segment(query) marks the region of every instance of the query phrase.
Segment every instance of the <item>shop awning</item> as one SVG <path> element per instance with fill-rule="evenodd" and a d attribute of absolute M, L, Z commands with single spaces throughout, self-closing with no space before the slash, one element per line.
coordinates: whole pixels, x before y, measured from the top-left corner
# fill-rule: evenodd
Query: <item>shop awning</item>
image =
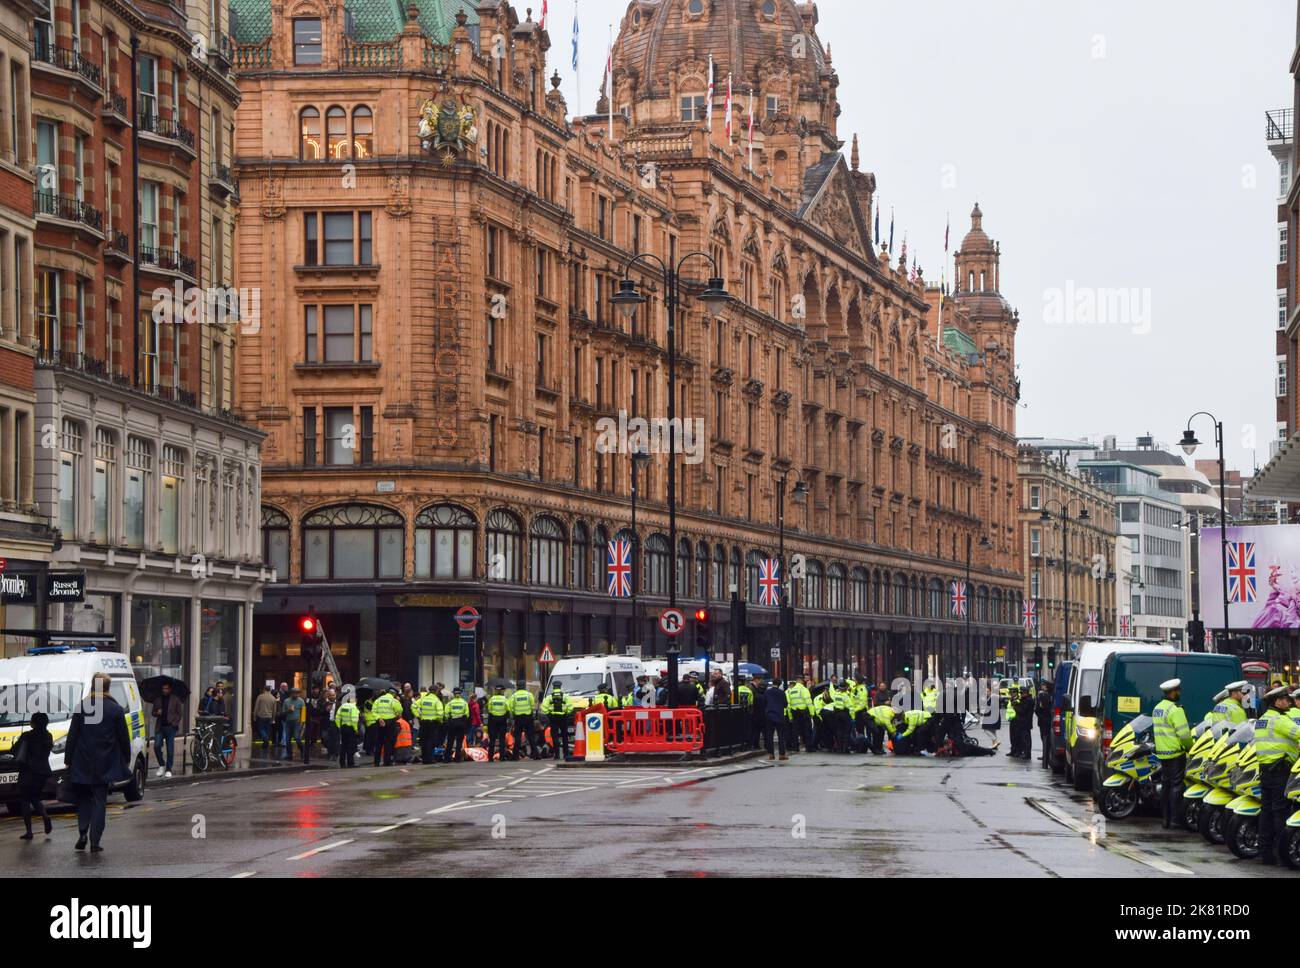
<path fill-rule="evenodd" d="M 1269 499 L 1285 501 L 1300 501 L 1300 431 L 1281 443 L 1277 452 L 1262 469 L 1257 472 L 1245 489 L 1248 496 L 1255 499 Z"/>

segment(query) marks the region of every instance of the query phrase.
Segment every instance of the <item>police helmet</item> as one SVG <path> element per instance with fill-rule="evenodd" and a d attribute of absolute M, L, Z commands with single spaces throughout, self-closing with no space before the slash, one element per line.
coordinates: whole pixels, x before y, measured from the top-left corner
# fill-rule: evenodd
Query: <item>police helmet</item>
<path fill-rule="evenodd" d="M 1174 678 L 1161 683 L 1159 687 L 1162 692 L 1168 693 L 1181 688 L 1181 679 L 1177 678 Z"/>
<path fill-rule="evenodd" d="M 1247 692 L 1250 688 L 1249 683 L 1243 679 L 1229 684 L 1224 687 L 1225 694 L 1237 691 Z"/>
<path fill-rule="evenodd" d="M 1286 686 L 1280 686 L 1271 690 L 1264 694 L 1263 698 L 1265 702 L 1271 703 L 1277 699 L 1282 698 L 1290 698 L 1291 694 L 1291 690 Z"/>

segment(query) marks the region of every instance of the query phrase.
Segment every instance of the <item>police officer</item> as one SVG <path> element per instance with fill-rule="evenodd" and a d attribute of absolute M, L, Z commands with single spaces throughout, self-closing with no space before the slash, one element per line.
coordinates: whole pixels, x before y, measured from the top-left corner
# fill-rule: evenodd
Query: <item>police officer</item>
<path fill-rule="evenodd" d="M 395 688 L 391 688 L 373 701 L 372 710 L 375 717 L 376 737 L 373 760 L 373 766 L 385 765 L 389 766 L 393 765 L 396 739 L 398 730 L 397 721 L 402 716 L 402 707 Z"/>
<path fill-rule="evenodd" d="M 604 681 L 595 695 L 591 699 L 590 705 L 604 705 L 607 710 L 612 710 L 620 708 L 619 702 L 613 694 L 613 685 L 608 681 Z"/>
<path fill-rule="evenodd" d="M 801 748 L 808 752 L 814 751 L 812 732 L 811 712 L 813 704 L 806 677 L 802 677 L 786 689 L 787 709 L 791 725 L 792 737 L 791 748 L 797 750 Z"/>
<path fill-rule="evenodd" d="M 1260 790 L 1261 808 L 1258 830 L 1260 858 L 1263 864 L 1271 866 L 1277 863 L 1276 846 L 1284 831 L 1288 807 L 1285 790 L 1291 768 L 1300 754 L 1300 723 L 1288 716 L 1292 705 L 1291 690 L 1284 685 L 1271 690 L 1264 695 L 1265 712 L 1255 723 L 1255 744 L 1260 770 Z"/>
<path fill-rule="evenodd" d="M 877 705 L 873 706 L 868 710 L 870 744 L 873 755 L 884 755 L 884 739 L 886 734 L 893 734 L 896 712 L 891 704 L 884 699 L 884 694 L 880 693 Z"/>
<path fill-rule="evenodd" d="M 1035 706 L 1035 713 L 1038 724 L 1042 749 L 1042 764 L 1045 768 L 1049 768 L 1051 764 L 1051 732 L 1053 713 L 1053 694 L 1049 683 L 1045 681 L 1041 683 Z"/>
<path fill-rule="evenodd" d="M 894 737 L 894 754 L 899 755 L 930 755 L 924 747 L 928 739 L 930 714 L 923 709 L 905 710 L 901 723 L 896 724 L 898 730 Z"/>
<path fill-rule="evenodd" d="M 376 746 L 377 736 L 376 718 L 373 707 L 375 697 L 369 697 L 362 703 L 362 720 L 364 725 L 363 744 L 363 752 L 368 755 L 373 754 Z"/>
<path fill-rule="evenodd" d="M 340 737 L 339 756 L 339 767 L 344 768 L 356 766 L 355 757 L 358 739 L 358 726 L 360 722 L 360 711 L 354 700 L 354 694 L 349 691 L 344 694 L 343 700 L 338 707 L 335 714 L 335 724 L 338 728 Z"/>
<path fill-rule="evenodd" d="M 1181 696 L 1181 679 L 1171 679 L 1161 684 L 1160 688 L 1165 697 L 1155 708 L 1153 712 L 1156 757 L 1160 760 L 1163 780 L 1161 787 L 1161 804 L 1164 829 L 1171 829 L 1182 814 L 1182 807 L 1186 753 L 1192 744 L 1192 736 L 1186 714 L 1179 703 Z"/>
<path fill-rule="evenodd" d="M 1226 697 L 1215 706 L 1213 712 L 1218 715 L 1219 719 L 1238 725 L 1246 721 L 1248 717 L 1244 707 L 1246 697 L 1251 689 L 1250 684 L 1242 680 L 1231 683 L 1225 687 Z"/>
<path fill-rule="evenodd" d="M 551 732 L 554 757 L 558 760 L 568 759 L 569 754 L 569 732 L 574 708 L 572 703 L 565 695 L 560 684 L 556 682 L 551 693 L 542 704 L 541 711 L 546 715 Z"/>
<path fill-rule="evenodd" d="M 531 693 L 527 691 L 527 682 L 519 679 L 517 689 L 510 698 L 514 735 L 514 758 L 518 761 L 524 754 L 524 742 L 526 738 L 532 760 L 539 759 L 536 736 L 536 700 Z"/>
<path fill-rule="evenodd" d="M 505 761 L 510 758 L 507 740 L 511 702 L 504 694 L 504 685 L 498 683 L 494 688 L 494 694 L 488 698 L 486 706 L 488 737 L 488 754 L 489 762 L 497 753 L 497 748 L 499 743 L 499 761 Z"/>
<path fill-rule="evenodd" d="M 466 739 L 469 723 L 469 705 L 462 695 L 462 686 L 453 687 L 453 697 L 444 705 L 444 716 L 446 727 L 446 735 L 444 749 L 444 762 L 449 762 L 454 755 L 457 761 L 464 761 L 463 743 Z"/>
<path fill-rule="evenodd" d="M 656 690 L 650 683 L 650 679 L 648 675 L 643 674 L 637 677 L 637 684 L 633 692 L 633 704 L 639 708 L 646 708 L 655 706 Z"/>
<path fill-rule="evenodd" d="M 435 756 L 434 752 L 438 740 L 444 714 L 444 705 L 433 686 L 421 694 L 414 706 L 414 711 L 420 723 L 419 735 L 421 756 L 421 762 L 426 765 L 434 762 Z"/>

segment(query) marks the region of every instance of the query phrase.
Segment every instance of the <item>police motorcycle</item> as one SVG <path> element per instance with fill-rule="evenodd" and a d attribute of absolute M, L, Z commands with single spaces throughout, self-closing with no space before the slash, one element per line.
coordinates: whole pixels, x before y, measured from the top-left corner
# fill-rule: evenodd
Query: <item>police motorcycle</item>
<path fill-rule="evenodd" d="M 1260 773 L 1257 752 L 1254 742 L 1254 721 L 1242 725 L 1251 728 L 1251 742 L 1243 748 L 1236 765 L 1228 777 L 1237 796 L 1225 806 L 1229 813 L 1224 822 L 1224 836 L 1226 844 L 1236 857 L 1248 860 L 1259 856 L 1258 821 L 1262 807 L 1260 783 Z"/>
<path fill-rule="evenodd" d="M 1099 807 L 1103 815 L 1110 820 L 1123 820 L 1131 816 L 1140 805 L 1159 806 L 1159 760 L 1154 756 L 1153 721 L 1152 716 L 1140 715 L 1125 725 L 1113 739 L 1105 766 L 1112 771 L 1103 781 Z"/>
<path fill-rule="evenodd" d="M 1225 843 L 1225 827 L 1230 814 L 1226 807 L 1237 798 L 1231 779 L 1246 745 L 1254 740 L 1254 724 L 1250 721 L 1238 725 L 1221 736 L 1206 756 L 1199 781 L 1211 788 L 1201 799 L 1201 807 L 1198 813 L 1198 831 L 1209 844 L 1218 845 Z"/>
<path fill-rule="evenodd" d="M 1285 828 L 1281 836 L 1281 843 L 1277 850 L 1279 858 L 1284 865 L 1292 869 L 1300 869 L 1300 808 L 1287 819 Z M 1287 799 L 1300 804 L 1300 759 L 1297 759 L 1291 770 L 1284 793 Z"/>
<path fill-rule="evenodd" d="M 1235 728 L 1229 721 L 1207 722 L 1203 721 L 1193 729 L 1194 741 L 1186 759 L 1183 816 L 1184 826 L 1191 832 L 1199 831 L 1199 820 L 1204 800 L 1214 786 L 1203 779 L 1204 770 L 1209 766 L 1221 739 Z"/>

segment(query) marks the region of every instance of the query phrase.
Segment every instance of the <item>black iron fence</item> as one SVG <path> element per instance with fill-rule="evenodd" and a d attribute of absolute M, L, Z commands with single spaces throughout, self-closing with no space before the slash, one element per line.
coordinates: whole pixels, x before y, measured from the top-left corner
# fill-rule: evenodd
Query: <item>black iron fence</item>
<path fill-rule="evenodd" d="M 729 755 L 749 748 L 752 732 L 753 712 L 751 707 L 738 705 L 705 706 L 702 711 L 704 723 L 704 741 L 703 756 Z"/>

